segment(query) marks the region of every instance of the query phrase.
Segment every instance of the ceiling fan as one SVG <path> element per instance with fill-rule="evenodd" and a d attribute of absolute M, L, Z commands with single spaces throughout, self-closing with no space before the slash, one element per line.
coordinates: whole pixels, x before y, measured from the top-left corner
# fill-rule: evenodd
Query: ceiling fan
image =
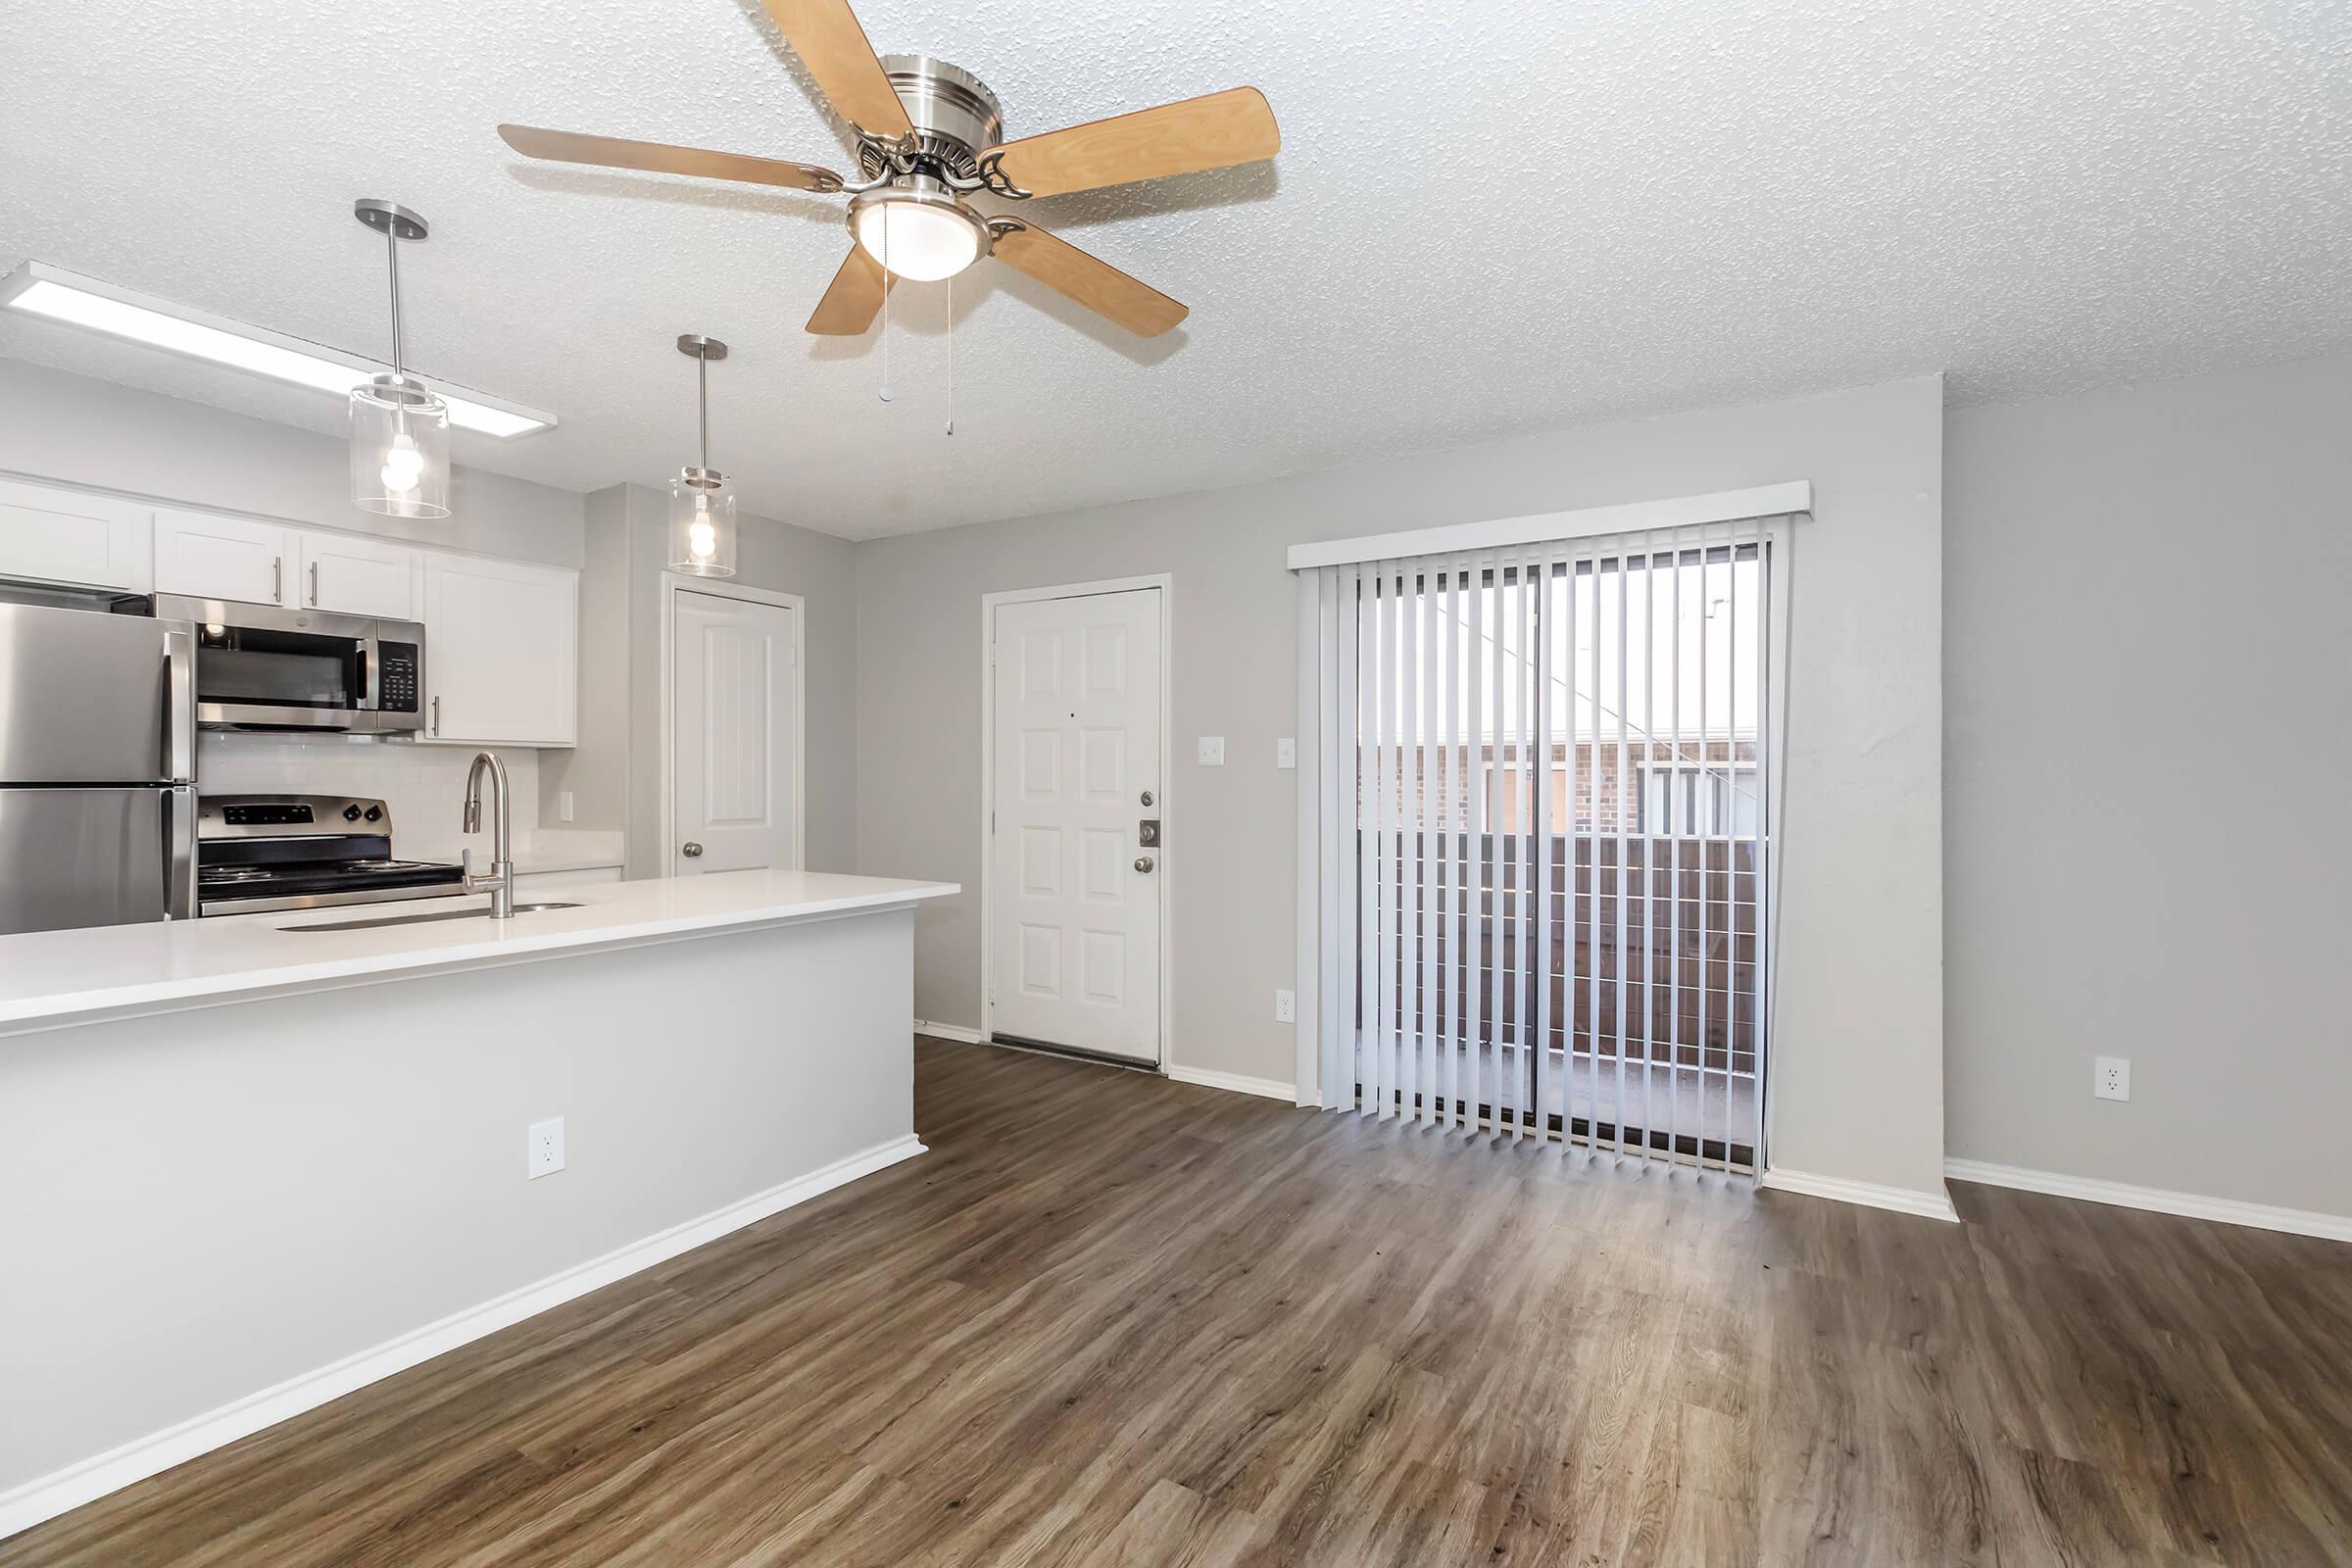
<path fill-rule="evenodd" d="M 978 76 L 954 65 L 917 54 L 877 57 L 846 0 L 762 0 L 767 11 L 830 103 L 855 131 L 860 178 L 853 181 L 821 166 L 502 123 L 498 133 L 515 151 L 535 159 L 717 178 L 830 194 L 848 193 L 853 247 L 807 324 L 811 334 L 858 335 L 869 327 L 889 288 L 900 280 L 941 280 L 991 255 L 1140 336 L 1157 336 L 1185 318 L 1189 308 L 1021 218 L 978 213 L 965 199 L 982 191 L 1012 202 L 1265 160 L 1280 150 L 1279 130 L 1262 93 L 1247 85 L 1004 143 L 999 99 Z"/>

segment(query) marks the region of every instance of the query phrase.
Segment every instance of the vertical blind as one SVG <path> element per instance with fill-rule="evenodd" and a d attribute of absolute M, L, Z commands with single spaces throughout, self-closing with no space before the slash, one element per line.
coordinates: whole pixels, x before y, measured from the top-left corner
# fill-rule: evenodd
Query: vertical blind
<path fill-rule="evenodd" d="M 1765 1082 L 1772 817 L 1770 539 L 1762 519 L 1317 568 L 1319 804 L 1314 866 L 1319 961 L 1316 1052 L 1324 1105 L 1516 1137 L 1551 1137 L 1623 1154 L 1740 1171 L 1756 1168 Z"/>

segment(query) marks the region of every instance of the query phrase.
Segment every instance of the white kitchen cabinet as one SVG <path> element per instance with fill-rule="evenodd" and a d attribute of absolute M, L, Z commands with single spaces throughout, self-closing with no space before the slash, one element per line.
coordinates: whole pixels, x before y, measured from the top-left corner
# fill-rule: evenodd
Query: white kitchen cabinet
<path fill-rule="evenodd" d="M 578 612 L 577 572 L 528 564 L 426 552 L 423 557 L 426 701 L 424 743 L 570 747 L 576 743 Z"/>
<path fill-rule="evenodd" d="M 416 619 L 422 568 L 419 552 L 414 548 L 364 537 L 306 531 L 299 532 L 300 572 L 298 579 L 301 606 L 332 612 L 412 621 Z"/>
<path fill-rule="evenodd" d="M 299 547 L 298 531 L 280 524 L 235 516 L 159 509 L 154 514 L 154 588 L 157 593 L 287 607 L 295 604 Z"/>
<path fill-rule="evenodd" d="M 0 576 L 116 589 L 138 593 L 150 591 L 152 509 L 141 504 L 66 488 L 0 479 Z"/>

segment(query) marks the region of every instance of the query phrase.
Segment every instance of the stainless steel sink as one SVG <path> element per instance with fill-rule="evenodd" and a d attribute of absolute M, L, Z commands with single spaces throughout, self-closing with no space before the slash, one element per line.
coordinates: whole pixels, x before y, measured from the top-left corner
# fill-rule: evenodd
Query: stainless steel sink
<path fill-rule="evenodd" d="M 309 924 L 278 928 L 289 933 L 362 930 L 457 919 L 489 918 L 490 910 L 486 907 L 371 917 Z M 518 915 L 539 911 L 581 907 L 578 903 L 562 902 L 516 904 L 512 913 Z"/>

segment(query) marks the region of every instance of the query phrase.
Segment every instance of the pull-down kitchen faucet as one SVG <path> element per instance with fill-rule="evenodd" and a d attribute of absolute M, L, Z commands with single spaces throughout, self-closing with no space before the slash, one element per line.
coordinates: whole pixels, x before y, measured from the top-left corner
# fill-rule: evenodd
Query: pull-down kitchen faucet
<path fill-rule="evenodd" d="M 511 842 L 510 786 L 505 764 L 493 752 L 478 752 L 468 771 L 462 828 L 466 833 L 479 833 L 481 825 L 480 784 L 486 770 L 493 784 L 493 860 L 487 875 L 477 876 L 472 872 L 470 847 L 462 852 L 464 892 L 488 892 L 491 896 L 490 916 L 499 920 L 514 916 L 514 870 Z"/>

